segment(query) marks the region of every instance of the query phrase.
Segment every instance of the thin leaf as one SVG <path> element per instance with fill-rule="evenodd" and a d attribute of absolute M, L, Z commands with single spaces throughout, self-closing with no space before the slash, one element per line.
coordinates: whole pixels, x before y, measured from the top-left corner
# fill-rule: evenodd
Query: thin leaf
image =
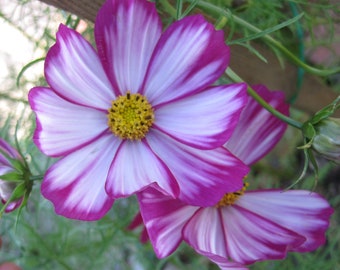
<path fill-rule="evenodd" d="M 309 160 L 307 150 L 309 150 L 305 148 L 304 150 L 303 148 L 304 156 L 304 164 L 303 169 L 300 175 L 297 180 L 294 181 L 291 185 L 286 188 L 285 187 L 285 192 L 286 191 L 292 188 L 297 184 L 305 177 L 309 164 Z M 307 143 L 306 140 L 305 143 Z"/>
<path fill-rule="evenodd" d="M 25 71 L 29 68 L 37 63 L 38 63 L 45 60 L 45 57 L 42 57 L 32 61 L 24 66 L 20 71 L 17 77 L 16 81 L 16 85 L 18 88 L 20 84 L 20 80 Z"/>
<path fill-rule="evenodd" d="M 183 1 L 181 0 L 177 0 L 176 3 L 176 20 L 178 20 L 182 18 L 182 13 Z"/>
<path fill-rule="evenodd" d="M 200 0 L 193 0 L 189 6 L 182 14 L 182 18 L 188 15 L 195 7 L 199 1 Z"/>
<path fill-rule="evenodd" d="M 259 38 L 260 38 L 273 32 L 275 32 L 297 21 L 305 14 L 303 13 L 302 13 L 298 15 L 273 27 L 268 28 L 258 33 L 256 33 L 246 37 L 232 41 L 228 44 L 233 44 L 238 43 L 236 44 L 242 43 Z"/>
<path fill-rule="evenodd" d="M 16 181 L 17 181 L 21 179 L 22 177 L 22 175 L 17 173 L 18 172 L 10 172 L 3 175 L 0 175 L 0 179 L 6 181 L 11 181 L 9 182 Z"/>
<path fill-rule="evenodd" d="M 331 116 L 340 106 L 340 104 L 338 104 L 340 101 L 340 96 L 338 96 L 334 101 L 322 109 L 315 113 L 315 114 L 311 120 L 310 120 L 312 124 L 316 124 L 322 120 L 323 120 Z"/>
<path fill-rule="evenodd" d="M 267 59 L 257 50 L 252 46 L 250 44 L 242 43 L 235 43 L 232 45 L 237 45 L 242 46 L 246 48 L 252 53 L 256 55 L 259 59 L 265 63 L 268 63 Z"/>

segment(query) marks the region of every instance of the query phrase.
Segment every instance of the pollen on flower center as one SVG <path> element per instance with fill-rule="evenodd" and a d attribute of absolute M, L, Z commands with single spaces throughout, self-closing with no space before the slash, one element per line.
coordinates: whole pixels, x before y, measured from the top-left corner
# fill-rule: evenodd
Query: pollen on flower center
<path fill-rule="evenodd" d="M 243 185 L 242 189 L 238 191 L 230 193 L 225 194 L 219 202 L 215 205 L 217 208 L 226 206 L 234 204 L 237 199 L 244 194 L 245 191 L 249 185 L 249 183 L 245 182 Z"/>
<path fill-rule="evenodd" d="M 145 97 L 138 93 L 134 94 L 128 92 L 123 96 L 119 96 L 117 99 L 112 101 L 112 106 L 108 110 L 108 125 L 113 134 L 123 139 L 139 140 L 145 137 L 148 132 L 154 121 L 154 112 L 152 107 Z"/>

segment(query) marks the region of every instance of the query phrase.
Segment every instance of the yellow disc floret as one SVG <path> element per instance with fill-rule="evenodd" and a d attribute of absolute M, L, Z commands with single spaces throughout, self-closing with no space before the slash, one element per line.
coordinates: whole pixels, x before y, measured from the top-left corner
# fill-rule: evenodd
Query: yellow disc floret
<path fill-rule="evenodd" d="M 112 101 L 112 105 L 108 112 L 108 125 L 113 134 L 123 139 L 139 140 L 145 137 L 148 132 L 154 121 L 154 112 L 152 107 L 145 97 L 138 93 L 134 94 L 128 92 L 123 96 L 119 96 L 116 100 Z"/>
<path fill-rule="evenodd" d="M 216 205 L 217 208 L 226 206 L 234 204 L 234 203 L 239 197 L 243 195 L 246 189 L 249 185 L 246 181 L 243 185 L 242 189 L 238 191 L 230 193 L 225 194 L 222 198 Z"/>

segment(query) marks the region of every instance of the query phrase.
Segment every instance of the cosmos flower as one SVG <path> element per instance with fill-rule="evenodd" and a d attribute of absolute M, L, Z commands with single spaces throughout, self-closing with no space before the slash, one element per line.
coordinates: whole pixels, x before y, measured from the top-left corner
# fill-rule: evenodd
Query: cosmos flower
<path fill-rule="evenodd" d="M 218 203 L 210 207 L 203 207 L 193 206 L 167 196 L 150 187 L 138 194 L 142 217 L 152 244 L 158 257 L 162 258 L 171 254 L 178 246 L 183 239 L 199 253 L 209 258 L 223 269 L 246 269 L 246 265 L 251 264 L 257 261 L 284 258 L 288 251 L 304 252 L 314 250 L 325 242 L 325 232 L 329 225 L 329 218 L 333 211 L 325 199 L 319 195 L 307 190 L 293 190 L 285 191 L 277 189 L 246 191 L 248 185 L 245 181 L 243 188 L 236 192 L 228 193 L 221 197 Z M 248 104 L 242 114 L 236 131 L 226 145 L 229 149 L 248 165 L 252 164 L 269 151 L 281 137 L 285 129 L 286 125 L 271 115 L 252 99 Z M 254 86 L 258 93 L 268 102 L 282 113 L 288 114 L 288 109 L 280 92 L 268 92 L 264 86 Z"/>
<path fill-rule="evenodd" d="M 21 175 L 15 173 L 17 170 L 14 164 L 20 163 L 22 159 L 17 150 L 7 143 L 4 139 L 0 138 L 0 198 L 3 204 L 6 204 L 10 199 L 15 189 L 18 185 L 19 178 L 23 178 L 19 176 Z M 21 205 L 23 197 L 20 196 L 20 198 L 15 199 L 8 204 L 5 209 L 5 212 L 10 212 L 14 210 Z M 5 176 L 12 173 L 12 181 L 8 180 L 4 180 Z"/>
<path fill-rule="evenodd" d="M 45 64 L 45 77 L 50 87 L 34 87 L 29 94 L 29 102 L 36 115 L 36 128 L 33 140 L 40 150 L 48 156 L 61 158 L 46 172 L 41 189 L 43 195 L 52 202 L 58 214 L 74 219 L 93 220 L 101 218 L 112 206 L 114 199 L 129 196 L 152 184 L 157 187 L 160 192 L 194 205 L 205 206 L 215 204 L 224 193 L 237 190 L 242 187 L 242 179 L 249 169 L 222 146 L 229 138 L 247 101 L 246 84 L 211 86 L 225 70 L 229 61 L 229 49 L 225 44 L 222 30 L 218 31 L 200 15 L 189 16 L 172 24 L 162 33 L 161 22 L 154 3 L 144 0 L 107 0 L 97 15 L 94 32 L 97 51 L 79 34 L 63 25 L 58 28 L 56 44 L 47 53 Z M 225 179 L 230 179 L 226 184 Z"/>

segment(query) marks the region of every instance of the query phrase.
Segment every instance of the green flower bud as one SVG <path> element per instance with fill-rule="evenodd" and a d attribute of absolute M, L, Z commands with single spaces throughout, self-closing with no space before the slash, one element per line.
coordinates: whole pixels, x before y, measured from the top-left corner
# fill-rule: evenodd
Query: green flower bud
<path fill-rule="evenodd" d="M 338 164 L 340 164 L 340 119 L 330 117 L 322 120 L 314 126 L 316 133 L 313 139 L 312 145 L 313 149 L 326 158 L 333 161 Z"/>

